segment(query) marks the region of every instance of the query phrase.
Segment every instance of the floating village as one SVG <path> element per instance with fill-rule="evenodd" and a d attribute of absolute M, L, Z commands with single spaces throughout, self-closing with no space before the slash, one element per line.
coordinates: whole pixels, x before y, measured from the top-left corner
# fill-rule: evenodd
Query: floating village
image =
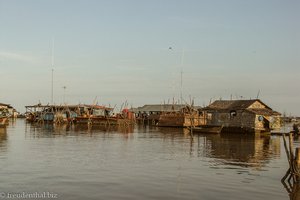
<path fill-rule="evenodd" d="M 20 115 L 10 104 L 6 104 L 0 103 L 0 128 L 5 130 L 10 120 L 20 117 L 25 118 L 27 123 L 63 127 L 64 125 L 77 127 L 80 126 L 84 128 L 80 130 L 89 130 L 93 127 L 104 127 L 107 131 L 112 127 L 121 130 L 118 128 L 132 129 L 136 125 L 181 128 L 187 129 L 193 142 L 194 134 L 223 134 L 229 133 L 238 134 L 252 134 L 256 136 L 262 134 L 277 135 L 281 135 L 283 139 L 285 151 L 288 159 L 289 167 L 281 181 L 289 193 L 299 182 L 300 178 L 300 147 L 293 148 L 294 138 L 299 136 L 299 118 L 283 116 L 259 99 L 252 99 L 224 100 L 220 99 L 215 101 L 204 107 L 194 106 L 193 103 L 189 104 L 148 104 L 141 107 L 133 108 L 129 108 L 125 105 L 119 112 L 115 112 L 116 109 L 107 106 L 82 104 L 72 105 L 44 105 L 40 103 L 33 105 L 25 106 L 26 112 Z M 286 123 L 293 127 L 286 132 L 281 130 Z M 288 142 L 286 137 L 288 134 Z"/>
<path fill-rule="evenodd" d="M 232 133 L 276 133 L 280 134 L 280 130 L 285 122 L 293 122 L 293 128 L 290 132 L 298 133 L 299 119 L 295 117 L 282 117 L 281 113 L 274 110 L 259 99 L 241 99 L 237 100 L 217 100 L 204 107 L 194 106 L 193 103 L 189 104 L 148 104 L 141 107 L 131 108 L 124 107 L 119 112 L 115 112 L 115 108 L 97 105 L 77 104 L 79 105 L 46 105 L 38 104 L 25 106 L 26 112 L 21 115 L 9 104 L 0 103 L 0 126 L 5 127 L 9 122 L 9 118 L 14 118 L 21 117 L 26 118 L 27 123 L 53 124 L 58 125 L 63 124 L 76 125 L 101 126 L 122 126 L 126 127 L 138 124 L 153 126 L 187 128 L 192 133 L 216 133 L 216 134 L 229 132 Z"/>

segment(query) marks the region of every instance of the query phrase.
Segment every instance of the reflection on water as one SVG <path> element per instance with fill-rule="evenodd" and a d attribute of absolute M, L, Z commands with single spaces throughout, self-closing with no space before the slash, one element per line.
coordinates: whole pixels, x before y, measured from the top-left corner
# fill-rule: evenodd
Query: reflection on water
<path fill-rule="evenodd" d="M 7 136 L 7 132 L 6 127 L 0 127 L 0 154 L 6 146 Z"/>
<path fill-rule="evenodd" d="M 64 126 L 56 126 L 48 124 L 38 125 L 27 124 L 24 120 L 18 120 L 8 127 L 6 133 L 0 136 L 0 146 L 6 144 L 6 155 L 0 162 L 0 176 L 5 185 L 0 185 L 0 191 L 18 192 L 23 191 L 50 191 L 59 194 L 60 199 L 179 199 L 262 199 L 266 198 L 282 200 L 289 198 L 280 181 L 287 168 L 287 162 L 282 150 L 281 137 L 250 135 L 226 134 L 194 135 L 193 140 L 186 129 L 140 126 L 130 127 Z"/>
<path fill-rule="evenodd" d="M 225 135 L 206 136 L 205 149 L 211 149 L 211 156 L 217 158 L 223 159 L 223 164 L 235 165 L 245 167 L 251 167 L 260 168 L 264 165 L 269 162 L 270 158 L 280 155 L 280 137 L 272 138 L 269 136 L 242 135 L 232 134 L 223 134 Z"/>
<path fill-rule="evenodd" d="M 282 183 L 284 186 L 288 194 L 289 194 L 290 200 L 300 200 L 300 184 L 294 183 L 294 184 L 282 182 Z"/>
<path fill-rule="evenodd" d="M 159 131 L 160 135 L 163 139 L 176 140 L 176 138 L 185 138 L 190 140 L 190 144 L 189 153 L 192 156 L 202 157 L 217 158 L 218 160 L 214 160 L 214 165 L 234 165 L 244 167 L 251 167 L 259 169 L 269 162 L 272 158 L 280 156 L 281 150 L 280 137 L 272 137 L 269 135 L 252 135 L 250 134 L 246 135 L 244 134 L 240 135 L 235 133 L 233 134 L 212 134 L 194 135 L 194 138 L 192 139 L 187 129 L 161 128 L 156 127 L 145 129 L 148 131 L 154 130 Z"/>
<path fill-rule="evenodd" d="M 132 126 L 98 126 L 78 125 L 74 124 L 72 125 L 68 124 L 56 125 L 51 123 L 37 124 L 26 123 L 25 134 L 26 132 L 28 137 L 53 137 L 56 135 L 73 135 L 84 134 L 88 135 L 100 133 L 110 133 L 115 132 L 119 133 L 128 134 L 133 133 L 134 127 Z"/>

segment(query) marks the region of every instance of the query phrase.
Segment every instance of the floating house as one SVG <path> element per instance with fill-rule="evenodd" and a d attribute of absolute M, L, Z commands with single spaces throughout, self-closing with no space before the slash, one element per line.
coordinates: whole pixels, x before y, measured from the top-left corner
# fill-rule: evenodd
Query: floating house
<path fill-rule="evenodd" d="M 39 104 L 34 105 L 30 106 L 25 106 L 26 110 L 25 116 L 26 116 L 27 121 L 32 122 L 51 122 L 60 123 L 73 121 L 76 116 L 79 111 L 79 109 L 78 105 L 43 105 L 39 103 Z"/>
<path fill-rule="evenodd" d="M 158 122 L 161 114 L 167 112 L 179 112 L 183 107 L 184 109 L 185 105 L 179 104 L 146 104 L 146 105 L 136 108 L 132 108 L 129 110 L 135 113 L 137 123 L 143 124 L 156 125 L 157 125 Z"/>
<path fill-rule="evenodd" d="M 228 131 L 232 132 L 235 131 L 258 132 L 262 132 L 269 131 L 274 129 L 278 129 L 281 127 L 281 123 L 280 118 L 281 114 L 273 110 L 259 99 L 255 99 L 251 100 L 218 100 L 214 102 L 208 106 L 204 108 L 199 110 L 201 115 L 205 117 L 204 124 L 210 126 L 223 126 L 223 131 Z"/>
<path fill-rule="evenodd" d="M 14 108 L 9 104 L 0 103 L 0 127 L 5 127 L 8 123 L 9 122 L 8 118 L 11 117 L 17 117 L 17 113 L 18 114 Z"/>
<path fill-rule="evenodd" d="M 106 123 L 108 118 L 112 116 L 112 114 L 113 108 L 105 107 L 106 106 L 92 105 L 88 105 L 84 104 L 86 105 L 78 105 L 78 115 L 75 119 L 76 124 L 77 123 L 84 124 L 101 124 Z"/>
<path fill-rule="evenodd" d="M 158 104 L 148 105 L 150 104 L 140 107 L 131 109 L 136 115 L 137 122 L 144 124 L 155 125 L 157 126 L 176 127 L 199 126 L 201 120 L 199 117 L 198 109 L 201 107 L 195 107 L 191 108 L 190 106 L 183 104 Z"/>
<path fill-rule="evenodd" d="M 38 104 L 31 106 L 26 106 L 26 117 L 27 121 L 31 122 L 52 123 L 58 124 L 67 123 L 73 123 L 95 125 L 115 125 L 126 124 L 126 125 L 134 123 L 134 115 L 127 109 L 124 108 L 122 112 L 115 115 L 112 113 L 114 108 L 104 107 L 106 106 L 92 105 L 81 104 L 75 105 L 46 105 Z"/>
<path fill-rule="evenodd" d="M 17 113 L 18 114 L 16 110 L 17 109 L 15 109 L 9 104 L 0 103 L 0 110 L 2 113 L 6 113 L 7 117 L 17 117 Z"/>

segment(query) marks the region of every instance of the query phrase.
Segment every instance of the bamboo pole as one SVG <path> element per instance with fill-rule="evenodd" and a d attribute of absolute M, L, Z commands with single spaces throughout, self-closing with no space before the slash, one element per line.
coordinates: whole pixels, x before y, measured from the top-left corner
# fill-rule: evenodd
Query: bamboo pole
<path fill-rule="evenodd" d="M 300 178 L 300 173 L 299 169 L 300 163 L 300 148 L 296 148 L 295 153 L 295 154 L 293 153 L 294 149 L 293 144 L 293 135 L 291 132 L 289 135 L 289 147 L 287 147 L 287 143 L 285 137 L 285 133 L 283 136 L 284 146 L 288 160 L 289 166 L 289 168 L 283 178 L 281 180 L 284 184 L 286 179 L 291 186 L 291 182 L 290 182 L 293 178 L 293 182 L 294 184 L 299 182 Z"/>
<path fill-rule="evenodd" d="M 300 163 L 300 148 L 298 148 L 300 147 L 296 148 L 295 155 L 295 161 L 299 169 Z"/>
<path fill-rule="evenodd" d="M 290 159 L 293 160 L 294 160 L 293 147 L 293 134 L 291 133 L 289 133 L 289 145 Z"/>

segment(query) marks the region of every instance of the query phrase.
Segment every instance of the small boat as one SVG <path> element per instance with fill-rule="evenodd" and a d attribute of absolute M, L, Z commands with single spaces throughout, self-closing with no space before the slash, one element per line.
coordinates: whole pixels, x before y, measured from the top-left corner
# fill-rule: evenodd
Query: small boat
<path fill-rule="evenodd" d="M 223 126 L 200 126 L 198 127 L 191 127 L 189 128 L 191 132 L 196 133 L 211 133 L 218 134 L 222 132 Z"/>

